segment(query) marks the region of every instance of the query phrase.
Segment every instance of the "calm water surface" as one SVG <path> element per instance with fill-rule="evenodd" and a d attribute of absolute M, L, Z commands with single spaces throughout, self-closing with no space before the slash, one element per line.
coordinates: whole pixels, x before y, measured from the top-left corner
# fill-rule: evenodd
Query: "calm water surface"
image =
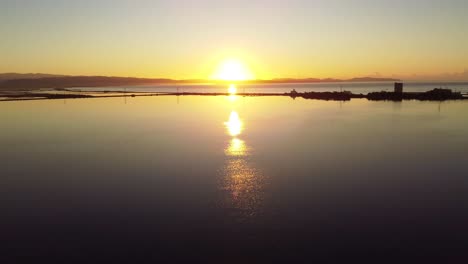
<path fill-rule="evenodd" d="M 307 258 L 356 255 L 376 256 L 396 254 L 418 256 L 436 255 L 460 259 L 468 256 L 468 151 L 468 102 L 372 102 L 365 100 L 338 102 L 296 99 L 284 97 L 165 97 L 152 97 L 28 101 L 0 103 L 0 150 L 1 170 L 2 238 L 11 254 L 21 256 L 40 256 L 54 254 L 77 258 L 95 255 L 133 260 L 146 257 L 163 258 L 195 257 L 219 261 L 270 261 L 282 258 Z"/>
<path fill-rule="evenodd" d="M 366 94 L 370 92 L 393 91 L 394 87 L 394 82 L 342 82 L 332 83 L 318 83 L 262 84 L 237 84 L 237 91 L 243 93 L 284 93 L 289 92 L 294 89 L 298 92 L 308 92 L 313 91 L 317 92 L 334 91 L 350 91 L 357 94 Z M 118 86 L 110 87 L 85 87 L 71 88 L 72 90 L 89 91 L 116 91 L 139 92 L 189 92 L 212 93 L 227 93 L 226 85 L 222 84 L 161 84 L 159 85 Z M 410 92 L 425 92 L 437 88 L 444 88 L 463 93 L 468 93 L 468 83 L 464 82 L 404 82 L 404 90 Z"/>

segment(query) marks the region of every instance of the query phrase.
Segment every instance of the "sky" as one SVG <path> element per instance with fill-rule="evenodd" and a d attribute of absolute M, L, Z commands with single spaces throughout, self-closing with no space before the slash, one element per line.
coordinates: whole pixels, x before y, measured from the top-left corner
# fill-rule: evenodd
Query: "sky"
<path fill-rule="evenodd" d="M 222 62 L 231 59 L 239 60 L 256 79 L 321 77 L 348 78 L 365 76 L 394 77 L 410 79 L 453 79 L 468 80 L 468 0 L 388 0 L 308 0 L 270 1 L 240 0 L 236 1 L 156 0 L 83 0 L 79 1 L 57 0 L 0 0 L 0 72 L 40 73 L 148 77 L 163 77 L 177 79 L 209 79 L 218 70 Z"/>

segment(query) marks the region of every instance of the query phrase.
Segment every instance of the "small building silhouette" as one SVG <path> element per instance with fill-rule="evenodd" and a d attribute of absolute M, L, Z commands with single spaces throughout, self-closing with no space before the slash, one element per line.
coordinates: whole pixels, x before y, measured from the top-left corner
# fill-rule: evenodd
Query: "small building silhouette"
<path fill-rule="evenodd" d="M 403 92 L 403 83 L 395 82 L 394 85 L 394 93 L 398 94 L 402 94 Z"/>

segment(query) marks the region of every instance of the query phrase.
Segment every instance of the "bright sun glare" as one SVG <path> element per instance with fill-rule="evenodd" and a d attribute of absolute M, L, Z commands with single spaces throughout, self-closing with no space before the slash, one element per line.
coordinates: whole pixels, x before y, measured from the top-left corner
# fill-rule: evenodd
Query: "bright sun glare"
<path fill-rule="evenodd" d="M 234 84 L 230 84 L 228 90 L 229 94 L 231 95 L 235 95 L 237 91 L 237 89 L 235 85 Z"/>
<path fill-rule="evenodd" d="M 252 74 L 249 70 L 241 61 L 234 59 L 230 59 L 223 62 L 222 62 L 213 77 L 214 79 L 228 81 L 241 81 L 246 80 L 253 79 L 253 75 Z"/>

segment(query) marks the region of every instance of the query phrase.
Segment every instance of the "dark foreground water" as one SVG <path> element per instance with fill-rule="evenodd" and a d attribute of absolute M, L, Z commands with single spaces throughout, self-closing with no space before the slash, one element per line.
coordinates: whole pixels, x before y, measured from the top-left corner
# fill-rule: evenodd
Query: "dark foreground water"
<path fill-rule="evenodd" d="M 407 259 L 457 261 L 468 260 L 468 102 L 371 102 L 359 99 L 344 103 L 277 97 L 168 97 L 155 97 L 58 100 L 0 103 L 0 203 L 1 207 L 0 230 L 4 253 L 1 258 L 16 257 L 14 264 L 26 259 L 37 261 L 42 257 L 54 260 L 85 263 L 114 261 L 134 263 L 162 260 L 167 263 L 185 260 L 223 263 L 294 262 L 331 261 L 337 258 L 364 257 L 379 263 L 393 258 L 401 262 Z"/>

